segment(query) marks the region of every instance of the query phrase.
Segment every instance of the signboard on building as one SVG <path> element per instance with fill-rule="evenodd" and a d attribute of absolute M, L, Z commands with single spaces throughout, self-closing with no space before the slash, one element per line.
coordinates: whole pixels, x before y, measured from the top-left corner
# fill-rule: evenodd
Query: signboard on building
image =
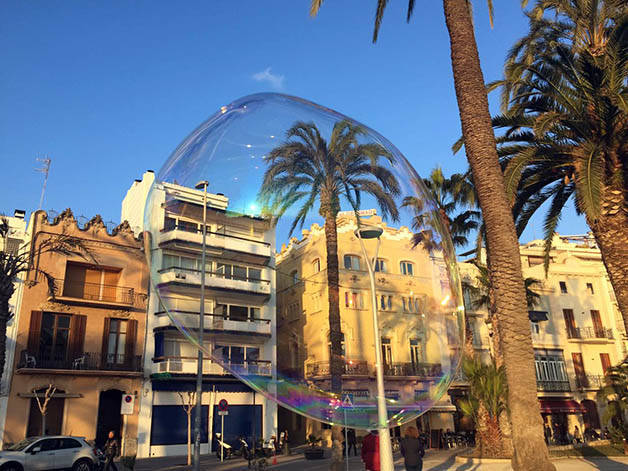
<path fill-rule="evenodd" d="M 134 410 L 134 406 L 135 396 L 132 394 L 123 394 L 121 403 L 121 407 L 120 414 L 123 415 L 132 415 Z"/>

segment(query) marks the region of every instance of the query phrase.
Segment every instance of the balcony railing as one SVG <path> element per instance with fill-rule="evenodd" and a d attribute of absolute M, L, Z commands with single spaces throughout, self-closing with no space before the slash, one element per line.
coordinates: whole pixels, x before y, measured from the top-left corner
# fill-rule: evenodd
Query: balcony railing
<path fill-rule="evenodd" d="M 41 353 L 33 354 L 23 349 L 21 353 L 18 369 L 39 369 L 62 370 L 85 370 L 108 371 L 142 372 L 142 356 L 127 356 L 122 354 L 104 355 L 99 353 L 85 352 L 78 355 L 70 355 L 66 352 L 55 354 L 51 354 Z"/>
<path fill-rule="evenodd" d="M 576 386 L 578 389 L 599 390 L 603 388 L 605 384 L 605 375 L 581 375 L 576 377 Z"/>
<path fill-rule="evenodd" d="M 61 279 L 54 279 L 51 295 L 55 298 L 70 298 L 101 303 L 105 303 L 116 304 L 141 308 L 145 306 L 146 295 L 142 293 L 137 293 L 134 288 L 114 285 L 106 285 L 97 283 L 81 282 L 77 282 Z"/>
<path fill-rule="evenodd" d="M 253 334 L 271 335 L 272 331 L 271 326 L 271 319 L 257 318 L 247 316 L 227 315 L 211 313 L 204 313 L 205 319 L 204 325 L 206 329 L 238 332 L 240 334 L 248 333 Z M 198 316 L 201 314 L 197 311 L 192 311 L 172 309 L 168 311 L 159 311 L 154 313 L 158 318 L 158 323 L 160 327 L 171 326 L 171 319 L 166 315 L 168 312 L 178 319 L 181 323 L 189 328 L 195 328 L 198 324 Z"/>
<path fill-rule="evenodd" d="M 261 294 L 270 294 L 270 281 L 253 277 L 229 274 L 205 270 L 205 282 L 207 287 L 211 287 L 253 292 Z M 175 282 L 193 284 L 200 284 L 201 270 L 188 268 L 174 267 L 167 267 L 158 271 L 162 276 L 162 282 Z"/>
<path fill-rule="evenodd" d="M 580 327 L 576 328 L 567 329 L 567 335 L 569 339 L 614 339 L 612 329 L 608 328 L 581 327 Z"/>
<path fill-rule="evenodd" d="M 434 377 L 438 376 L 442 374 L 442 368 L 440 364 L 422 363 L 417 364 L 407 363 L 384 364 L 384 375 L 389 376 L 399 376 Z M 375 375 L 375 366 L 364 361 L 360 360 L 345 360 L 343 375 L 358 375 L 371 376 Z M 329 361 L 312 363 L 306 365 L 306 376 L 329 376 L 331 372 Z"/>
<path fill-rule="evenodd" d="M 569 381 L 541 380 L 537 379 L 537 391 L 550 392 L 567 392 L 571 391 L 571 389 Z"/>
<path fill-rule="evenodd" d="M 263 246 L 270 247 L 271 244 L 267 242 L 261 241 L 257 239 L 246 237 L 240 235 L 236 235 L 218 232 L 206 231 L 207 237 L 214 236 L 228 238 L 250 242 L 263 245 Z M 191 227 L 186 225 L 175 225 L 168 224 L 160 231 L 163 233 L 171 232 L 172 231 L 177 230 L 190 233 L 202 234 L 202 230 L 195 226 Z"/>
<path fill-rule="evenodd" d="M 246 375 L 272 376 L 272 365 L 270 361 L 257 360 L 253 361 L 246 361 L 242 363 L 226 363 L 224 366 L 229 369 L 223 368 L 220 364 L 207 358 L 203 363 L 203 374 L 214 375 L 228 375 L 232 371 L 238 374 Z M 196 357 L 159 357 L 154 359 L 157 366 L 158 373 L 185 374 L 197 374 L 197 361 Z"/>

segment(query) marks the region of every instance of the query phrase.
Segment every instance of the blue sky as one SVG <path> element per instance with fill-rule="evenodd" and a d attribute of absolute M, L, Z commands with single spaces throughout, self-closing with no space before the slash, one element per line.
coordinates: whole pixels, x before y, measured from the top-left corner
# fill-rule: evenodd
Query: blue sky
<path fill-rule="evenodd" d="M 239 1 L 70 1 L 3 1 L 0 29 L 0 156 L 3 179 L 0 188 L 0 212 L 12 214 L 14 208 L 37 210 L 43 176 L 36 172 L 36 157 L 51 156 L 52 166 L 43 208 L 59 211 L 70 206 L 76 215 L 91 217 L 99 212 L 106 221 L 119 221 L 121 200 L 131 183 L 147 169 L 157 170 L 186 135 L 221 106 L 244 95 L 264 91 L 278 91 L 302 97 L 340 111 L 376 129 L 396 145 L 424 177 L 436 165 L 441 165 L 447 173 L 467 168 L 463 154 L 453 156 L 450 148 L 461 132 L 453 87 L 448 40 L 440 1 L 419 2 L 411 24 L 405 24 L 406 0 L 390 2 L 377 45 L 370 44 L 375 0 L 326 0 L 318 19 L 308 17 L 309 0 Z M 526 23 L 518 1 L 496 2 L 494 30 L 489 25 L 485 2 L 475 1 L 475 23 L 485 80 L 499 79 L 507 48 L 525 32 Z M 565 215 L 558 229 L 562 233 L 584 233 L 587 229 L 583 220 L 572 213 Z M 542 237 L 542 221 L 537 218 L 521 240 Z"/>

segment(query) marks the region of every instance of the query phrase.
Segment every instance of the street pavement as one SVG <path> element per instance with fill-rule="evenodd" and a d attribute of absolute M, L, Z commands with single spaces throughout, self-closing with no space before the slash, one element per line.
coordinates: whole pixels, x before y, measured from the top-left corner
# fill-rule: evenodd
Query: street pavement
<path fill-rule="evenodd" d="M 465 463 L 457 462 L 455 458 L 458 450 L 428 450 L 424 459 L 423 471 L 509 471 L 513 468 L 507 463 Z M 628 457 L 620 457 L 602 458 L 572 458 L 553 461 L 558 471 L 589 471 L 593 470 L 612 471 L 628 471 Z M 277 464 L 268 466 L 268 471 L 327 471 L 330 467 L 330 459 L 316 460 L 305 460 L 302 453 L 277 457 Z M 191 467 L 186 466 L 186 457 L 153 458 L 137 460 L 135 471 L 190 471 Z M 248 471 L 246 461 L 239 458 L 226 461 L 222 463 L 213 456 L 204 456 L 201 461 L 201 470 L 224 471 Z M 360 457 L 351 456 L 349 460 L 349 471 L 364 471 L 364 467 Z M 403 459 L 398 453 L 395 457 L 395 471 L 404 471 Z M 270 458 L 269 464 L 273 462 Z"/>

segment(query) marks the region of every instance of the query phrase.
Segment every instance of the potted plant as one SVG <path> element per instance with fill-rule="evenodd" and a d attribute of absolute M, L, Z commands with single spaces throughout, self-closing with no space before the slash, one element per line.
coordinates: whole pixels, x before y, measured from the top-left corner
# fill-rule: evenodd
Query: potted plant
<path fill-rule="evenodd" d="M 309 446 L 304 452 L 305 458 L 309 460 L 324 459 L 324 449 L 320 445 L 321 439 L 317 437 L 313 434 L 308 435 L 308 442 Z"/>

